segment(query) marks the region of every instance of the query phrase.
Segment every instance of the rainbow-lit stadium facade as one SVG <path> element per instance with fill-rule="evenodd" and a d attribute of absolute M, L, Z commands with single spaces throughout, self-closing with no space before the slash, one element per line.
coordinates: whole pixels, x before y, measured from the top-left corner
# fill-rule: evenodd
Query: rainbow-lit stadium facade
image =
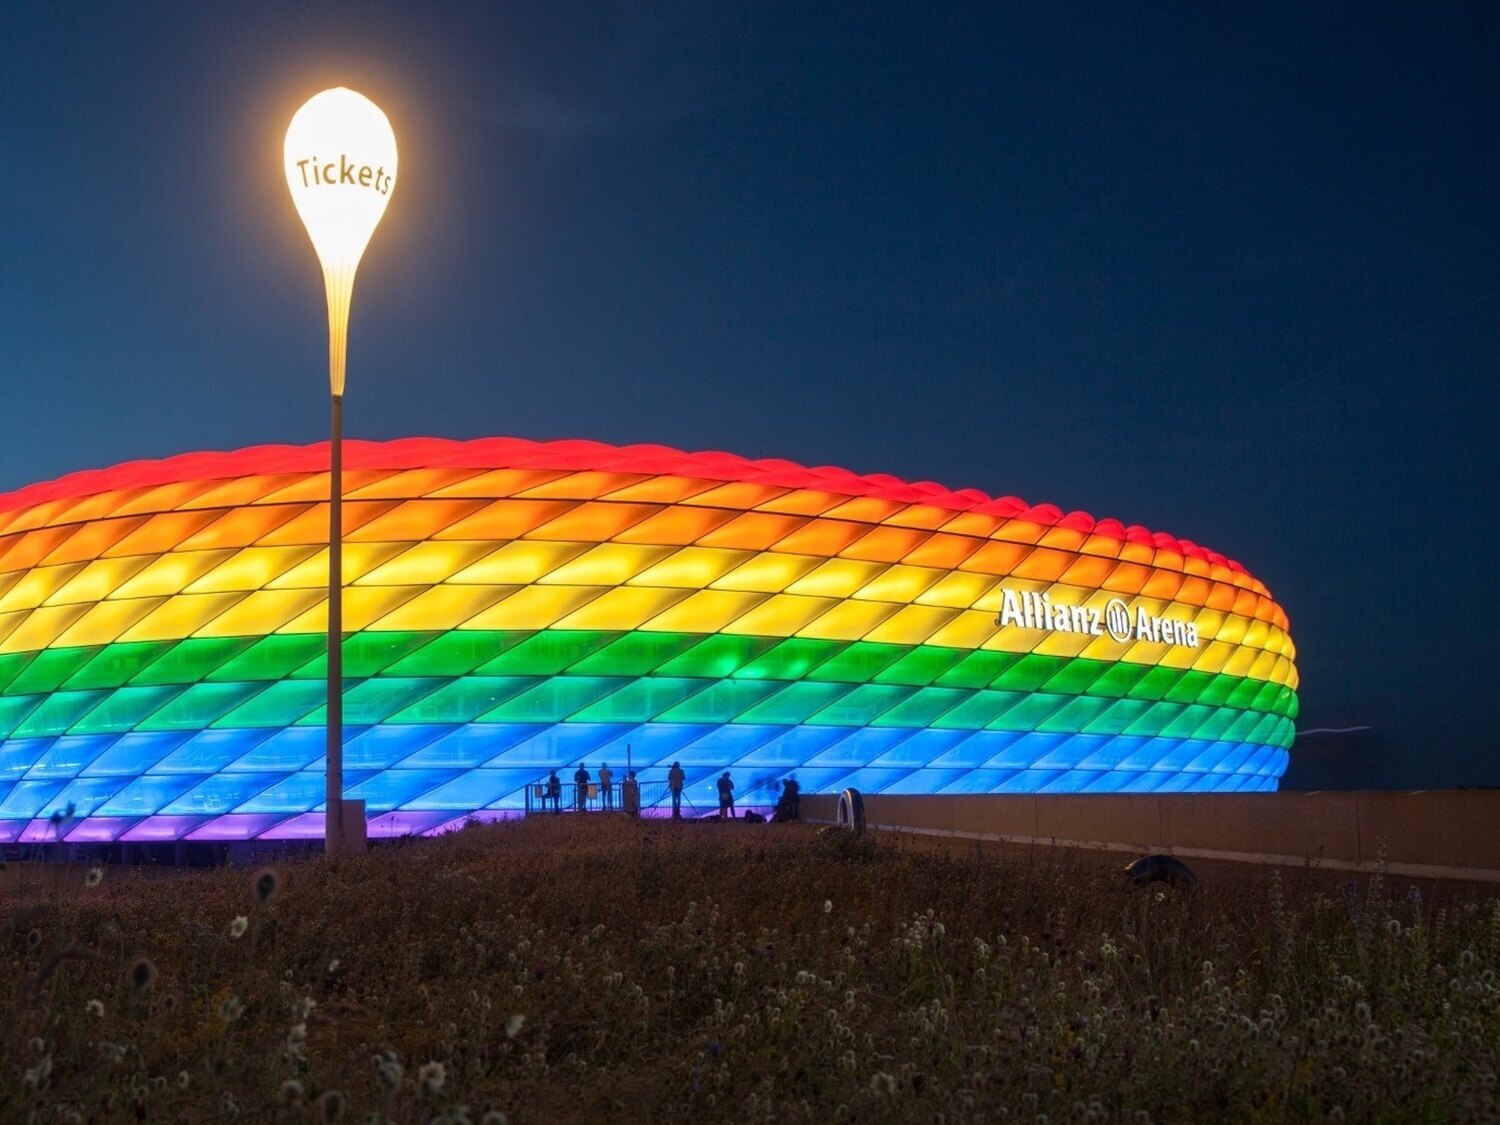
<path fill-rule="evenodd" d="M 1297 710 L 1295 658 L 1284 611 L 1241 565 L 1186 541 L 1045 505 L 772 460 L 578 441 L 412 439 L 345 446 L 345 795 L 365 800 L 372 835 L 419 832 L 523 807 L 526 787 L 554 768 L 632 762 L 643 780 L 660 779 L 673 759 L 688 771 L 688 799 L 710 807 L 714 777 L 732 769 L 741 803 L 771 804 L 774 782 L 794 773 L 804 790 L 937 794 L 1273 790 L 1285 768 Z M 81 842 L 318 837 L 323 833 L 328 450 L 322 445 L 196 454 L 81 473 L 0 496 L 0 841 L 49 841 L 67 809 L 66 838 Z"/>

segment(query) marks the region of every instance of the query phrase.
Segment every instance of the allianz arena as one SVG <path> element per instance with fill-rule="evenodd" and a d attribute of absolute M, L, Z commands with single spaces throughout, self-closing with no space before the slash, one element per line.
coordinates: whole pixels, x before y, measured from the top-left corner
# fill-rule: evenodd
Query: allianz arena
<path fill-rule="evenodd" d="M 691 802 L 712 806 L 714 777 L 733 770 L 741 803 L 772 804 L 774 783 L 794 774 L 804 790 L 930 794 L 1274 790 L 1294 735 L 1297 679 L 1285 612 L 1241 565 L 1187 541 L 1049 506 L 781 461 L 579 441 L 414 439 L 345 445 L 345 795 L 366 801 L 370 835 L 433 831 L 468 817 L 522 809 L 526 788 L 552 769 L 630 761 L 647 782 L 681 760 Z M 315 837 L 323 833 L 328 446 L 320 445 L 192 454 L 81 473 L 0 496 L 0 841 L 50 840 L 63 813 L 71 841 L 148 841 Z"/>

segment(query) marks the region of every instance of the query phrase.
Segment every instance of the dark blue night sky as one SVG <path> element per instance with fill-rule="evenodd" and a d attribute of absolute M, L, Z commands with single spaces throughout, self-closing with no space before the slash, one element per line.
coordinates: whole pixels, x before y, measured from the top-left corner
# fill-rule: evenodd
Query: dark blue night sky
<path fill-rule="evenodd" d="M 1288 787 L 1500 785 L 1493 724 L 1497 363 L 1500 358 L 1500 7 L 1486 6 L 777 4 L 48 5 L 5 2 L 0 16 L 0 490 L 124 459 L 326 437 L 325 330 L 320 275 L 281 176 L 280 138 L 300 101 L 330 84 L 358 88 L 387 110 L 401 145 L 401 180 L 356 285 L 346 426 L 350 435 L 583 437 L 790 458 L 1046 501 L 1183 535 L 1242 560 L 1286 606 L 1299 650 L 1304 728 L 1371 726 L 1370 732 L 1299 740 Z"/>

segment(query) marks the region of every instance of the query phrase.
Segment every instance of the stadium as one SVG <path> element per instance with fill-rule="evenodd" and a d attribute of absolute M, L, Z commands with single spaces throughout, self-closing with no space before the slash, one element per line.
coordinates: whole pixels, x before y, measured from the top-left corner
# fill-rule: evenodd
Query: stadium
<path fill-rule="evenodd" d="M 345 796 L 366 802 L 370 836 L 410 834 L 524 809 L 529 785 L 584 761 L 658 781 L 674 759 L 688 772 L 688 798 L 711 807 L 714 778 L 732 769 L 742 803 L 771 805 L 777 781 L 795 775 L 803 791 L 906 794 L 1238 792 L 1275 789 L 1294 736 L 1297 679 L 1286 614 L 1240 564 L 1183 539 L 1052 507 L 883 476 L 650 446 L 500 439 L 348 442 L 344 470 Z M 314 838 L 323 835 L 328 446 L 199 453 L 81 473 L 0 496 L 0 841 L 140 842 Z"/>

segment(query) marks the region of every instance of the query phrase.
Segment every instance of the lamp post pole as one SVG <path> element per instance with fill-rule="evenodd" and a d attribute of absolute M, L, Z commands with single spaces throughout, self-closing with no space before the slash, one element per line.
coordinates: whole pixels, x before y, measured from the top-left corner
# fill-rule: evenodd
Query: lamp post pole
<path fill-rule="evenodd" d="M 342 803 L 343 799 L 342 704 L 342 416 L 343 394 L 331 394 L 329 567 L 328 581 L 326 768 L 325 850 L 331 855 L 343 849 Z"/>
<path fill-rule="evenodd" d="M 342 411 L 345 386 L 348 319 L 355 273 L 364 251 L 390 200 L 398 171 L 394 133 L 383 112 L 363 95 L 341 87 L 323 91 L 305 102 L 290 122 L 284 145 L 284 169 L 295 206 L 308 231 L 323 268 L 329 327 L 329 377 L 331 400 L 327 618 L 327 649 L 325 850 L 329 854 L 364 850 L 365 831 L 363 801 L 343 798 L 342 523 Z"/>

